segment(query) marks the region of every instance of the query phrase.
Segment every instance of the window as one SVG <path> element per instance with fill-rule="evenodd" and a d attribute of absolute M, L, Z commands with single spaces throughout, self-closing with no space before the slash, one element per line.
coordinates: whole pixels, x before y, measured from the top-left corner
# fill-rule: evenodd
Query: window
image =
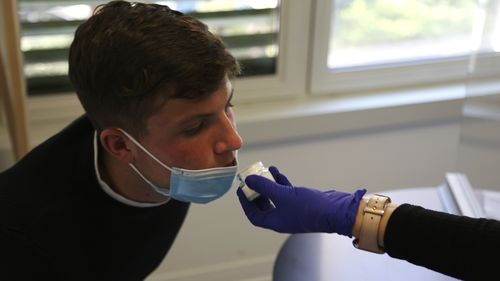
<path fill-rule="evenodd" d="M 21 44 L 25 65 L 25 73 L 29 95 L 38 95 L 47 93 L 68 92 L 72 89 L 67 76 L 67 64 L 68 50 L 73 38 L 75 28 L 90 16 L 94 8 L 104 1 L 82 1 L 58 0 L 46 1 L 22 0 L 19 6 L 19 13 L 22 33 Z M 244 77 L 266 75 L 272 75 L 276 73 L 279 50 L 278 40 L 279 34 L 279 0 L 263 0 L 259 1 L 241 0 L 228 1 L 222 0 L 183 0 L 181 1 L 148 1 L 167 5 L 172 8 L 191 15 L 207 24 L 212 31 L 221 37 L 235 57 L 241 62 Z"/>
<path fill-rule="evenodd" d="M 149 1 L 165 4 L 201 19 L 216 33 L 220 35 L 233 53 L 242 63 L 244 73 L 242 79 L 236 79 L 234 83 L 237 90 L 236 102 L 257 101 L 298 97 L 302 100 L 327 95 L 369 94 L 373 91 L 381 91 L 464 81 L 473 66 L 469 63 L 471 51 L 479 50 L 477 63 L 482 63 L 481 71 L 475 73 L 477 78 L 498 76 L 498 66 L 500 62 L 500 0 L 313 0 L 309 1 L 287 0 L 174 0 L 168 1 Z M 72 91 L 66 75 L 68 47 L 72 40 L 75 27 L 89 16 L 94 7 L 108 0 L 52 0 L 48 1 L 20 0 L 19 11 L 22 24 L 22 48 L 25 59 L 25 71 L 30 96 Z"/>
<path fill-rule="evenodd" d="M 312 92 L 318 94 L 340 93 L 421 85 L 462 80 L 467 76 L 470 53 L 476 48 L 480 48 L 480 55 L 485 60 L 498 60 L 500 28 L 498 18 L 499 1 L 482 1 L 484 7 L 478 7 L 476 0 L 341 0 L 317 1 L 315 39 L 316 52 L 313 57 Z M 484 34 L 486 39 L 481 46 L 474 46 Z M 331 23 L 325 26 L 320 23 Z"/>
<path fill-rule="evenodd" d="M 474 20 L 475 1 L 466 0 L 442 1 L 407 1 L 367 0 L 355 1 L 333 1 L 333 7 L 327 65 L 332 70 L 354 67 L 364 67 L 389 64 L 408 63 L 425 60 L 436 60 L 467 55 L 471 47 L 471 38 Z"/>

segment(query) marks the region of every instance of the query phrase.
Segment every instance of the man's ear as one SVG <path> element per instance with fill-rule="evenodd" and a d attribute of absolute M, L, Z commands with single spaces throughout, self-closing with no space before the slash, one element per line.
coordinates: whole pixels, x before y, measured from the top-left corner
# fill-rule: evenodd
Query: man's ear
<path fill-rule="evenodd" d="M 119 130 L 115 128 L 107 128 L 100 132 L 99 137 L 100 142 L 102 146 L 109 154 L 117 159 L 126 163 L 132 163 L 134 159 L 133 146 L 130 140 Z"/>

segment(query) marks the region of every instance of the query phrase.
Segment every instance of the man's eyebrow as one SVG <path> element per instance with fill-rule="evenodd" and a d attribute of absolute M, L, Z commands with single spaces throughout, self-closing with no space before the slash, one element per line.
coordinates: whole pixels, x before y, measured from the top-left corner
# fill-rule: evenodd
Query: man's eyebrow
<path fill-rule="evenodd" d="M 179 125 L 183 125 L 187 124 L 196 120 L 205 119 L 213 117 L 216 114 L 212 113 L 204 113 L 202 114 L 198 114 L 191 116 L 190 116 L 179 122 Z"/>
<path fill-rule="evenodd" d="M 212 117 L 216 114 L 214 113 L 201 113 L 203 114 L 198 114 L 191 116 L 190 116 L 179 122 L 180 125 L 183 125 L 187 123 L 191 122 L 195 120 L 204 119 Z M 226 103 L 226 106 L 224 107 L 228 107 L 231 102 L 234 92 L 234 87 L 231 91 L 230 95 Z"/>

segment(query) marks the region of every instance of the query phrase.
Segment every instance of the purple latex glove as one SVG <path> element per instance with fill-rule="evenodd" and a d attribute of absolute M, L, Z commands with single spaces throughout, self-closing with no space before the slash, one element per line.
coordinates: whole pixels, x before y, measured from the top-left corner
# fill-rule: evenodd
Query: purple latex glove
<path fill-rule="evenodd" d="M 241 204 L 246 215 L 253 225 L 284 233 L 301 233 L 316 232 L 337 233 L 351 237 L 353 227 L 361 198 L 366 192 L 365 188 L 358 190 L 353 194 L 331 190 L 324 191 L 303 187 L 294 187 L 284 175 L 279 172 L 277 168 L 271 166 L 269 169 L 277 183 L 263 177 L 255 175 L 248 176 L 245 181 L 248 186 L 262 195 L 252 202 L 248 201 L 241 189 L 238 188 L 237 193 Z M 274 206 L 268 200 L 271 200 Z"/>

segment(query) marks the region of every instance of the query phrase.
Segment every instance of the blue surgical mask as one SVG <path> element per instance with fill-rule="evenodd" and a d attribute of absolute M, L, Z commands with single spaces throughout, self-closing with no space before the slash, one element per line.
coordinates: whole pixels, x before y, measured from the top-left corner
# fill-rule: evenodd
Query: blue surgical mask
<path fill-rule="evenodd" d="M 149 180 L 131 163 L 129 165 L 153 190 L 162 195 L 170 197 L 180 201 L 205 204 L 221 197 L 231 188 L 236 176 L 238 167 L 236 162 L 235 166 L 225 167 L 221 167 L 198 170 L 190 170 L 173 167 L 169 167 L 153 155 L 128 133 L 121 129 L 118 129 L 123 133 L 149 156 L 163 167 L 171 172 L 170 179 L 170 188 L 163 188 L 156 185 Z"/>

